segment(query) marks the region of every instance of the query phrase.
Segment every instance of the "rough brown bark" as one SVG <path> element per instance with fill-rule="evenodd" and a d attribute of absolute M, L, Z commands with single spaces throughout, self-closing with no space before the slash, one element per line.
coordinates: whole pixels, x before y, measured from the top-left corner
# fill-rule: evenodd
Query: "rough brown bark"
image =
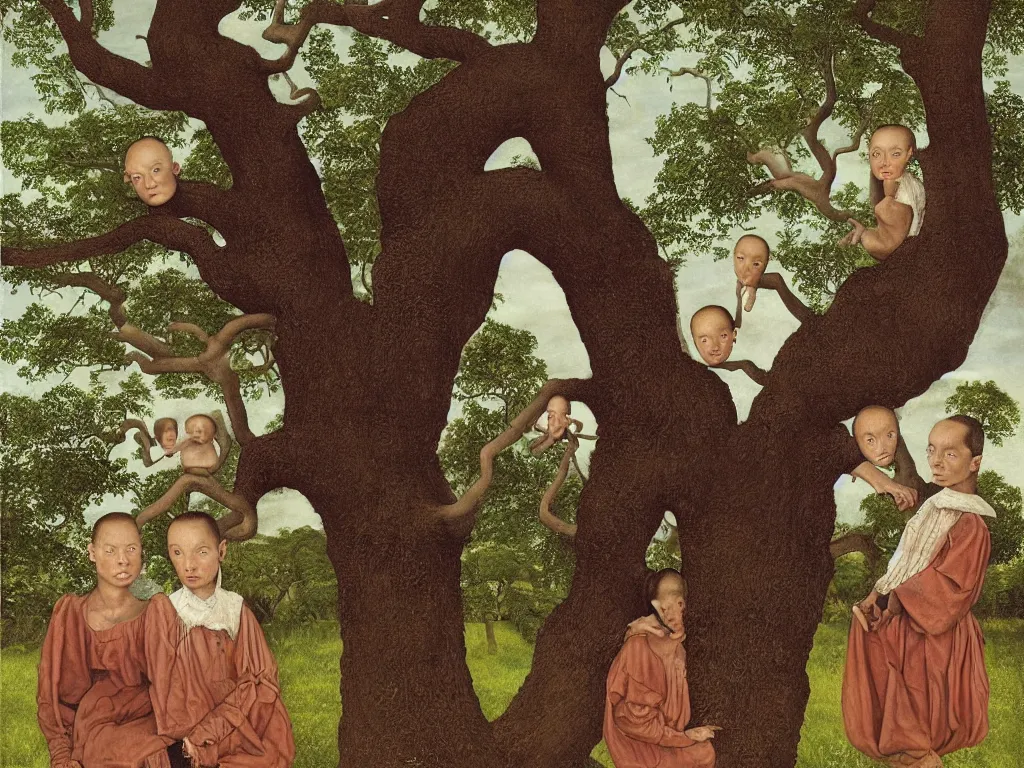
<path fill-rule="evenodd" d="M 43 0 L 59 23 L 76 67 L 100 85 L 156 109 L 180 109 L 206 122 L 233 174 L 231 190 L 187 183 L 135 236 L 181 237 L 213 291 L 245 312 L 273 314 L 286 411 L 283 429 L 242 446 L 234 492 L 251 502 L 282 485 L 302 491 L 323 519 L 339 587 L 344 715 L 339 731 L 342 766 L 582 766 L 599 737 L 605 674 L 627 623 L 639 613 L 644 550 L 668 508 L 678 517 L 689 595 L 687 644 L 695 718 L 725 727 L 716 741 L 721 766 L 792 766 L 809 687 L 804 669 L 832 569 L 829 546 L 834 520 L 833 481 L 860 461 L 850 437 L 836 425 L 866 404 L 900 405 L 963 361 L 1006 256 L 1006 239 L 987 170 L 992 164 L 979 67 L 989 3 L 936 0 L 922 41 L 893 37 L 924 96 L 931 145 L 921 153 L 929 194 L 925 228 L 882 264 L 853 274 L 823 317 L 809 318 L 782 348 L 745 424 L 738 425 L 727 387 L 715 374 L 685 355 L 679 339 L 673 280 L 645 227 L 620 201 L 613 179 L 600 51 L 608 26 L 625 0 L 538 0 L 538 31 L 532 43 L 491 48 L 440 28 L 420 27 L 417 2 L 386 0 L 396 23 L 381 19 L 383 3 L 359 9 L 316 2 L 324 20 L 396 37 L 424 55 L 450 54 L 466 61 L 389 121 L 382 137 L 378 200 L 383 226 L 372 307 L 354 299 L 345 250 L 295 126 L 305 107 L 277 104 L 266 81 L 276 63 L 217 33 L 218 20 L 238 6 L 237 0 L 159 0 L 148 36 L 151 70 L 105 52 L 62 3 Z M 487 314 L 502 254 L 523 247 L 554 272 L 586 346 L 593 374 L 586 400 L 602 427 L 577 516 L 573 588 L 539 633 L 531 674 L 507 711 L 492 727 L 481 714 L 466 665 L 458 563 L 466 532 L 438 513 L 454 500 L 435 458 L 461 350 Z M 493 149 L 514 135 L 527 138 L 545 170 L 482 171 Z M 180 215 L 204 219 L 224 235 L 226 246 L 213 251 L 172 220 Z M 60 262 L 106 254 L 116 239 L 61 251 Z"/>

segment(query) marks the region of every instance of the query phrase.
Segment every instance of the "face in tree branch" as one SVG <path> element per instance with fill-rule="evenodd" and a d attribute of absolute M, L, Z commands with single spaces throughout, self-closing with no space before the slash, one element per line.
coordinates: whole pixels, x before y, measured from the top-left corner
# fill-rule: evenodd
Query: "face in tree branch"
<path fill-rule="evenodd" d="M 900 435 L 898 423 L 895 413 L 889 409 L 881 406 L 868 406 L 860 411 L 853 421 L 853 433 L 864 458 L 876 466 L 887 467 L 893 463 Z"/>
<path fill-rule="evenodd" d="M 144 137 L 131 145 L 125 156 L 125 181 L 132 184 L 138 197 L 150 207 L 161 206 L 173 197 L 177 189 L 177 177 L 180 172 L 180 165 L 174 161 L 170 150 L 164 142 L 155 137 Z"/>
<path fill-rule="evenodd" d="M 694 343 L 703 360 L 710 366 L 715 366 L 728 361 L 737 337 L 737 332 L 733 318 L 725 308 L 717 305 L 709 305 L 698 310 L 691 318 L 690 327 Z"/>
<path fill-rule="evenodd" d="M 168 416 L 157 420 L 154 424 L 153 433 L 162 448 L 166 451 L 171 451 L 177 443 L 178 430 L 176 421 Z"/>

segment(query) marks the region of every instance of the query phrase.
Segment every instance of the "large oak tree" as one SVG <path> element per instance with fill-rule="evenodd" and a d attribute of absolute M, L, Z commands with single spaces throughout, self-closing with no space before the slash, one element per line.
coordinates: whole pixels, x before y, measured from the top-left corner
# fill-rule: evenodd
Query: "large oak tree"
<path fill-rule="evenodd" d="M 269 60 L 217 30 L 241 0 L 159 0 L 146 39 L 151 61 L 147 66 L 109 52 L 92 33 L 111 24 L 110 4 L 80 0 L 80 16 L 61 0 L 40 0 L 69 47 L 70 64 L 100 87 L 158 113 L 173 127 L 183 113 L 206 124 L 195 163 L 215 182 L 184 182 L 170 203 L 137 217 L 110 173 L 101 194 L 120 195 L 121 217 L 107 234 L 39 204 L 34 211 L 68 242 L 40 243 L 40 228 L 14 227 L 21 248 L 3 247 L 3 264 L 41 270 L 39 281 L 90 288 L 104 296 L 120 339 L 156 359 L 200 354 L 202 338 L 173 339 L 193 351 L 161 347 L 111 288 L 130 271 L 141 281 L 148 241 L 187 255 L 211 291 L 246 314 L 274 316 L 272 357 L 287 401 L 281 428 L 255 436 L 236 407 L 231 423 L 242 445 L 234 489 L 251 503 L 280 486 L 302 491 L 322 518 L 339 587 L 344 715 L 338 732 L 343 766 L 582 765 L 599 737 L 605 674 L 626 622 L 638 612 L 645 551 L 667 508 L 679 520 L 684 570 L 690 584 L 688 642 L 691 688 L 698 720 L 725 726 L 717 744 L 723 766 L 792 766 L 808 691 L 804 669 L 832 570 L 833 482 L 859 458 L 841 422 L 869 402 L 899 407 L 963 361 L 1006 257 L 1007 245 L 992 178 L 992 143 L 981 80 L 990 1 L 906 3 L 924 15 L 899 29 L 873 20 L 871 0 L 858 1 L 848 31 L 892 47 L 919 90 L 930 144 L 920 155 L 929 199 L 924 229 L 882 264 L 856 271 L 838 288 L 827 312 L 806 322 L 783 346 L 743 425 L 724 381 L 686 354 L 678 333 L 673 275 L 649 230 L 615 189 L 608 132 L 608 80 L 599 57 L 611 34 L 621 34 L 624 0 L 536 0 L 535 34 L 526 42 L 496 45 L 475 26 L 456 27 L 437 12 L 424 21 L 421 0 L 388 0 L 372 5 L 313 0 L 292 24 L 275 23 L 267 35 L 290 46 L 281 60 Z M 526 250 L 553 271 L 589 354 L 592 378 L 551 383 L 550 389 L 588 403 L 601 428 L 577 516 L 572 589 L 539 632 L 531 673 L 504 715 L 489 724 L 480 711 L 465 662 L 459 569 L 473 514 L 459 515 L 437 457 L 461 352 L 490 309 L 501 256 L 515 247 Z M 362 242 L 355 285 L 337 208 L 347 197 L 321 182 L 298 130 L 303 117 L 314 123 L 320 98 L 309 92 L 293 105 L 276 100 L 267 79 L 288 69 L 307 33 L 315 24 L 346 26 L 433 60 L 429 87 L 401 101 L 380 134 L 374 206 L 358 215 L 380 218 L 379 243 Z M 498 145 L 517 135 L 529 140 L 541 167 L 484 171 L 484 163 Z M 68 162 L 110 163 L 132 131 L 111 120 L 105 154 Z M 74 101 L 58 84 L 75 73 L 39 59 L 45 89 Z M 270 368 L 256 363 L 225 388 L 228 401 Z M 32 205 L 6 200 L 5 222 L 33 214 Z M 354 183 L 368 183 L 367 165 L 349 157 Z M 48 28 L 39 17 L 28 50 L 37 52 Z M 507 1 L 514 20 L 531 4 Z M 118 345 L 93 352 L 120 359 Z"/>

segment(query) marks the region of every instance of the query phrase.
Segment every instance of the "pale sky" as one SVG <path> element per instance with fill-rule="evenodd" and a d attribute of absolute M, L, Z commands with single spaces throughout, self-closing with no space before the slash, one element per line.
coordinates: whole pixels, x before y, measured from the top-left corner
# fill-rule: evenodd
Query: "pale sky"
<path fill-rule="evenodd" d="M 1007 214 L 1006 223 L 1011 242 L 1010 257 L 964 364 L 932 385 L 929 390 L 900 409 L 902 432 L 923 471 L 926 436 L 933 423 L 944 415 L 944 401 L 962 381 L 992 379 L 1019 402 L 1024 403 L 1024 237 L 1022 216 Z M 532 332 L 538 339 L 538 355 L 546 361 L 551 377 L 589 376 L 589 361 L 560 289 L 547 269 L 525 252 L 513 251 L 504 257 L 496 288 L 506 299 L 491 314 L 494 319 Z M 704 100 L 704 82 L 690 78 L 675 78 L 671 90 L 663 77 L 623 75 L 615 89 L 624 99 L 610 93 L 608 103 L 615 176 L 620 194 L 640 203 L 649 195 L 662 160 L 655 157 L 645 138 L 653 135 L 656 116 L 668 113 L 673 103 Z M 797 323 L 771 292 L 761 292 L 754 312 L 745 318 L 739 352 L 765 369 Z M 693 259 L 681 271 L 677 282 L 679 311 L 685 318 L 696 308 L 712 302 L 732 306 L 734 279 L 729 261 L 716 262 L 709 258 Z M 155 5 L 154 0 L 113 0 L 118 25 L 100 36 L 100 42 L 120 54 L 143 62 L 149 57 L 144 44 L 134 36 L 145 33 Z M 31 113 L 51 124 L 63 122 L 63 116 L 46 115 L 32 88 L 29 70 L 12 68 L 10 46 L 4 46 L 1 109 L 3 120 L 15 120 Z M 287 492 L 263 498 L 258 508 L 262 533 L 309 524 L 319 527 L 319 518 L 297 492 Z M 1012 484 L 1024 485 L 1024 435 L 1020 430 L 1001 447 L 987 449 L 982 467 L 997 470 Z M 221 32 L 256 47 L 262 54 L 273 57 L 280 48 L 260 38 L 265 22 L 241 22 L 231 18 L 221 24 Z M 844 477 L 835 486 L 839 520 L 853 522 L 859 518 L 859 502 L 871 490 Z M 745 419 L 759 387 L 741 373 L 719 372 L 732 390 L 740 420 Z M 0 382 L 6 391 L 38 394 L 61 382 L 59 377 L 32 386 L 17 377 L 15 367 L 0 363 Z M 283 395 L 248 403 L 251 427 L 258 433 L 283 407 Z M 161 400 L 154 406 L 158 415 L 184 416 L 220 406 L 212 401 Z M 852 179 L 862 183 L 868 171 L 866 161 L 855 153 L 840 157 L 837 185 Z M 515 155 L 530 152 L 526 140 L 514 138 L 497 148 L 487 167 L 502 167 Z M 0 313 L 5 318 L 18 317 L 32 298 L 24 290 L 13 296 L 4 283 Z M 1015 92 L 1024 94 L 1024 58 L 1011 60 L 1010 82 Z M 111 497 L 87 513 L 87 519 L 128 506 L 125 499 Z M 778 220 L 751 221 L 774 247 Z M 1 179 L 5 195 L 21 188 L 5 168 Z M 595 421 L 586 407 L 574 407 L 574 414 L 592 430 Z M 826 126 L 823 139 L 832 146 L 846 138 L 841 132 L 831 134 Z M 300 87 L 310 83 L 298 64 L 291 74 Z M 114 456 L 130 457 L 132 441 L 116 448 Z M 286 99 L 287 88 L 280 82 L 272 84 L 279 98 Z M 86 387 L 88 374 L 79 372 L 70 381 Z M 54 302 L 54 309 L 67 308 L 74 302 L 69 289 L 67 301 Z M 593 444 L 584 442 L 580 456 L 587 460 Z M 692 65 L 696 59 L 681 57 L 672 65 Z M 610 73 L 613 60 L 606 50 L 604 65 Z M 102 374 L 112 384 L 119 374 Z M 347 31 L 341 30 L 338 39 L 347 39 Z"/>

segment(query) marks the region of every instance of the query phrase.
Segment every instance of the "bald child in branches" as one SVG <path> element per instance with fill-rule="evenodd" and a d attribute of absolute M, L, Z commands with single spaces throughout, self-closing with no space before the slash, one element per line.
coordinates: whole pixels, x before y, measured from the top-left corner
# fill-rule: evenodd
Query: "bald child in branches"
<path fill-rule="evenodd" d="M 870 199 L 873 206 L 878 228 L 868 229 L 854 218 L 848 219 L 853 229 L 839 244 L 862 245 L 876 260 L 884 260 L 908 237 L 917 236 L 922 225 L 925 206 L 925 192 L 923 183 L 905 169 L 916 150 L 916 142 L 912 131 L 901 125 L 882 125 L 872 134 L 869 145 L 871 176 L 869 181 Z"/>

